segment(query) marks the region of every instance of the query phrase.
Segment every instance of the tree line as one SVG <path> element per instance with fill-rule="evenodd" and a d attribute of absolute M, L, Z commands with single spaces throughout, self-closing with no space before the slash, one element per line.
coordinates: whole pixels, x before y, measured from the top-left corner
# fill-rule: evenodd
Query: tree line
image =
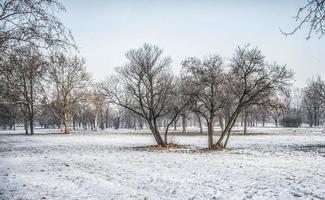
<path fill-rule="evenodd" d="M 281 119 L 282 125 L 299 126 L 302 121 L 312 126 L 319 126 L 324 118 L 325 92 L 325 82 L 319 77 L 309 80 L 306 87 L 302 89 L 293 89 L 291 83 L 295 74 L 284 65 L 268 61 L 258 47 L 248 45 L 236 48 L 231 58 L 227 59 L 215 53 L 202 58 L 193 57 L 183 58 L 180 73 L 174 73 L 171 67 L 172 61 L 170 57 L 163 55 L 163 50 L 156 45 L 146 44 L 138 48 L 129 50 L 126 54 L 126 64 L 115 68 L 115 72 L 104 81 L 95 81 L 87 71 L 85 59 L 78 55 L 78 50 L 71 33 L 55 15 L 59 12 L 65 12 L 64 6 L 56 0 L 33 1 L 5 0 L 0 3 L 0 73 L 0 124 L 3 129 L 14 128 L 16 124 L 23 124 L 26 134 L 34 134 L 35 123 L 45 128 L 54 127 L 63 129 L 63 133 L 69 133 L 71 128 L 92 130 L 103 129 L 110 127 L 148 128 L 158 145 L 164 146 L 168 144 L 168 133 L 171 127 L 177 128 L 177 122 L 182 118 L 182 127 L 185 132 L 187 119 L 191 114 L 199 126 L 202 133 L 204 122 L 207 127 L 208 148 L 213 149 L 226 147 L 233 128 L 240 118 L 246 133 L 248 125 L 253 125 L 260 121 L 264 124 L 270 115 L 277 126 Z M 216 122 L 220 125 L 221 131 L 216 141 L 213 140 L 215 135 L 214 131 Z"/>

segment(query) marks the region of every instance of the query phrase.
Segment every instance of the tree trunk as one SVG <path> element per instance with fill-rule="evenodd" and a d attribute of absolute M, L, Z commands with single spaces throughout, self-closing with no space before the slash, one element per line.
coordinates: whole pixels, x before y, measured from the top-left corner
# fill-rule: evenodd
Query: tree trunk
<path fill-rule="evenodd" d="M 139 116 L 139 121 L 138 119 L 139 123 L 139 128 L 142 129 L 143 129 L 143 123 L 141 118 Z"/>
<path fill-rule="evenodd" d="M 203 132 L 203 128 L 201 118 L 199 114 L 200 113 L 195 113 L 196 117 L 197 115 L 198 124 L 199 122 L 200 134 L 204 133 Z"/>
<path fill-rule="evenodd" d="M 120 117 L 118 117 L 113 120 L 113 124 L 115 129 L 119 129 L 120 125 Z"/>
<path fill-rule="evenodd" d="M 227 135 L 224 146 L 222 147 L 226 148 L 227 144 L 231 134 L 232 129 L 236 121 L 238 116 L 240 113 L 241 112 L 237 112 L 237 115 L 236 113 L 235 117 L 231 123 L 230 128 L 229 127 Z"/>
<path fill-rule="evenodd" d="M 69 134 L 69 122 L 68 115 L 65 111 L 64 116 L 63 122 L 64 124 L 64 132 L 65 134 Z"/>
<path fill-rule="evenodd" d="M 240 126 L 243 127 L 244 116 L 241 116 L 241 122 L 240 120 L 241 124 Z"/>
<path fill-rule="evenodd" d="M 239 114 L 239 109 L 237 109 L 231 116 L 227 122 L 225 128 L 222 133 L 217 143 L 218 146 L 221 145 L 224 138 L 228 132 L 232 127 L 234 124 L 234 120 L 235 122 Z"/>
<path fill-rule="evenodd" d="M 167 146 L 166 145 L 162 138 L 158 129 L 156 120 L 151 120 L 153 121 L 148 120 L 148 123 L 151 131 L 154 137 L 156 142 L 157 142 L 157 144 L 163 147 Z"/>
<path fill-rule="evenodd" d="M 314 115 L 314 126 L 317 126 L 317 112 L 315 110 Z"/>
<path fill-rule="evenodd" d="M 186 133 L 186 115 L 184 114 L 182 114 L 182 132 L 185 133 Z"/>
<path fill-rule="evenodd" d="M 134 118 L 133 121 L 133 129 L 136 130 L 137 128 L 136 122 L 136 118 Z"/>
<path fill-rule="evenodd" d="M 108 127 L 109 124 L 108 125 L 109 118 L 108 108 L 107 107 L 105 114 L 105 128 L 109 128 L 109 125 Z"/>
<path fill-rule="evenodd" d="M 34 90 L 33 85 L 33 81 L 34 80 L 30 79 L 30 100 L 29 104 L 30 102 L 29 117 L 30 130 L 30 134 L 32 134 L 33 136 L 34 132 L 34 97 L 33 90 L 34 92 L 33 88 Z"/>
<path fill-rule="evenodd" d="M 228 133 L 225 141 L 224 148 L 226 148 L 228 141 L 229 140 L 232 128 L 234 125 L 236 121 L 237 120 L 233 120 L 233 121 L 229 130 L 228 129 Z"/>
<path fill-rule="evenodd" d="M 248 114 L 245 110 L 244 115 L 244 134 L 247 134 L 247 122 Z"/>
<path fill-rule="evenodd" d="M 167 146 L 168 143 L 168 128 L 166 128 L 164 135 L 164 141 Z"/>
<path fill-rule="evenodd" d="M 207 121 L 208 127 L 208 148 L 211 149 L 213 148 L 213 133 L 214 129 L 213 124 L 214 121 L 212 120 L 214 120 L 212 116 L 210 119 L 210 120 Z"/>
<path fill-rule="evenodd" d="M 34 121 L 32 116 L 29 121 L 30 130 L 30 134 L 32 134 L 33 136 L 34 132 Z"/>
<path fill-rule="evenodd" d="M 98 114 L 95 114 L 94 125 L 94 131 L 97 131 L 98 123 Z"/>
<path fill-rule="evenodd" d="M 220 114 L 219 119 L 219 121 L 221 129 L 222 132 L 224 129 L 224 125 L 222 116 Z"/>
<path fill-rule="evenodd" d="M 278 126 L 278 120 L 279 119 L 275 118 L 274 119 L 276 126 L 277 128 Z"/>
<path fill-rule="evenodd" d="M 24 119 L 24 124 L 25 134 L 29 134 L 28 127 L 28 123 L 27 119 Z"/>

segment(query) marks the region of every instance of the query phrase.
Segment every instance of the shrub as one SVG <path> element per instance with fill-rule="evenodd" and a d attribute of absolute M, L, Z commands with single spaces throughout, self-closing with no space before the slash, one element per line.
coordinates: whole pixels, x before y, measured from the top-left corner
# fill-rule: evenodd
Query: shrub
<path fill-rule="evenodd" d="M 298 127 L 300 126 L 302 121 L 300 117 L 285 116 L 287 117 L 283 117 L 280 123 L 283 127 Z"/>

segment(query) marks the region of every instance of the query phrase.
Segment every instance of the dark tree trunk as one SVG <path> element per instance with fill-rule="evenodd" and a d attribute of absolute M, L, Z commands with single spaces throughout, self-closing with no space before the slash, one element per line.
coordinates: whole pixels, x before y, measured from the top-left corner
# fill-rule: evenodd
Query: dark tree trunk
<path fill-rule="evenodd" d="M 29 134 L 28 127 L 28 120 L 26 119 L 24 119 L 24 124 L 25 134 Z"/>
<path fill-rule="evenodd" d="M 63 121 L 64 127 L 64 132 L 65 134 L 69 134 L 69 122 L 68 115 L 65 111 L 63 118 L 64 117 Z"/>
<path fill-rule="evenodd" d="M 142 118 L 139 117 L 139 121 L 138 119 L 139 124 L 139 128 L 142 129 L 143 129 L 143 125 Z"/>
<path fill-rule="evenodd" d="M 182 132 L 185 133 L 186 133 L 186 115 L 184 114 L 182 114 Z"/>
<path fill-rule="evenodd" d="M 103 115 L 103 111 L 101 108 L 100 113 L 100 120 L 99 125 L 101 130 L 104 130 L 104 122 L 103 117 L 104 119 Z"/>
<path fill-rule="evenodd" d="M 213 136 L 214 128 L 213 124 L 214 122 L 214 118 L 212 117 L 211 116 L 209 120 L 207 120 L 208 128 L 208 148 L 211 149 L 213 148 Z"/>
<path fill-rule="evenodd" d="M 225 128 L 222 133 L 218 141 L 217 140 L 217 145 L 220 146 L 222 145 L 222 142 L 224 138 L 228 133 L 229 129 L 230 131 L 231 129 L 234 124 L 234 120 L 235 122 L 239 114 L 239 109 L 237 109 L 231 116 L 227 121 Z"/>
<path fill-rule="evenodd" d="M 109 123 L 108 122 L 109 120 L 108 109 L 107 107 L 105 114 L 105 128 L 109 128 Z"/>
<path fill-rule="evenodd" d="M 34 121 L 32 117 L 29 121 L 30 130 L 30 134 L 32 134 L 33 136 L 34 132 Z"/>
<path fill-rule="evenodd" d="M 228 129 L 228 133 L 225 141 L 224 148 L 226 148 L 228 142 L 231 132 L 232 128 L 234 125 L 236 121 L 237 120 L 233 120 L 233 121 L 229 130 Z"/>
<path fill-rule="evenodd" d="M 244 115 L 244 134 L 247 134 L 247 122 L 248 114 L 245 110 Z"/>
<path fill-rule="evenodd" d="M 241 119 L 241 127 L 243 127 L 244 116 L 242 116 Z"/>
<path fill-rule="evenodd" d="M 277 128 L 278 126 L 278 120 L 279 119 L 275 118 L 274 119 L 276 126 Z"/>
<path fill-rule="evenodd" d="M 313 121 L 313 125 L 316 126 L 316 119 L 315 115 L 316 115 L 314 111 Z"/>
<path fill-rule="evenodd" d="M 203 128 L 201 118 L 199 113 L 195 113 L 196 116 L 198 121 L 200 130 L 200 134 L 204 133 L 203 132 Z"/>
<path fill-rule="evenodd" d="M 115 129 L 119 129 L 120 125 L 120 117 L 118 117 L 113 120 L 113 124 Z"/>
<path fill-rule="evenodd" d="M 222 132 L 224 129 L 224 124 L 222 116 L 220 114 L 219 119 L 219 121 L 221 129 Z"/>
<path fill-rule="evenodd" d="M 163 147 L 167 146 L 166 145 L 162 138 L 158 129 L 157 122 L 156 120 L 148 120 L 148 123 L 151 131 L 154 137 L 157 144 Z"/>
<path fill-rule="evenodd" d="M 30 100 L 29 105 L 30 103 L 29 108 L 30 106 L 29 113 L 29 118 L 30 130 L 30 134 L 34 135 L 34 99 L 33 88 L 34 90 L 33 85 L 33 81 L 34 80 L 30 79 Z"/>

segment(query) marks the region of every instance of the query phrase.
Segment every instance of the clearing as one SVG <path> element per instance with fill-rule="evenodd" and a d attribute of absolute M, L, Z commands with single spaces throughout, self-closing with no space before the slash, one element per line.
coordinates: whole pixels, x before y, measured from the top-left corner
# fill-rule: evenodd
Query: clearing
<path fill-rule="evenodd" d="M 197 149 L 207 147 L 207 136 L 173 136 L 173 141 L 187 146 L 189 148 L 151 151 L 140 150 L 134 147 L 153 145 L 154 141 L 151 135 L 130 133 L 123 131 L 118 131 L 114 133 L 110 130 L 93 133 L 79 133 L 67 135 L 43 133 L 30 136 L 7 131 L 0 132 L 0 199 L 132 199 L 297 199 L 325 199 L 325 128 L 299 128 L 295 129 L 275 128 L 256 128 L 249 130 L 254 133 L 246 136 L 240 135 L 235 135 L 230 138 L 229 149 L 222 151 L 201 151 Z"/>

